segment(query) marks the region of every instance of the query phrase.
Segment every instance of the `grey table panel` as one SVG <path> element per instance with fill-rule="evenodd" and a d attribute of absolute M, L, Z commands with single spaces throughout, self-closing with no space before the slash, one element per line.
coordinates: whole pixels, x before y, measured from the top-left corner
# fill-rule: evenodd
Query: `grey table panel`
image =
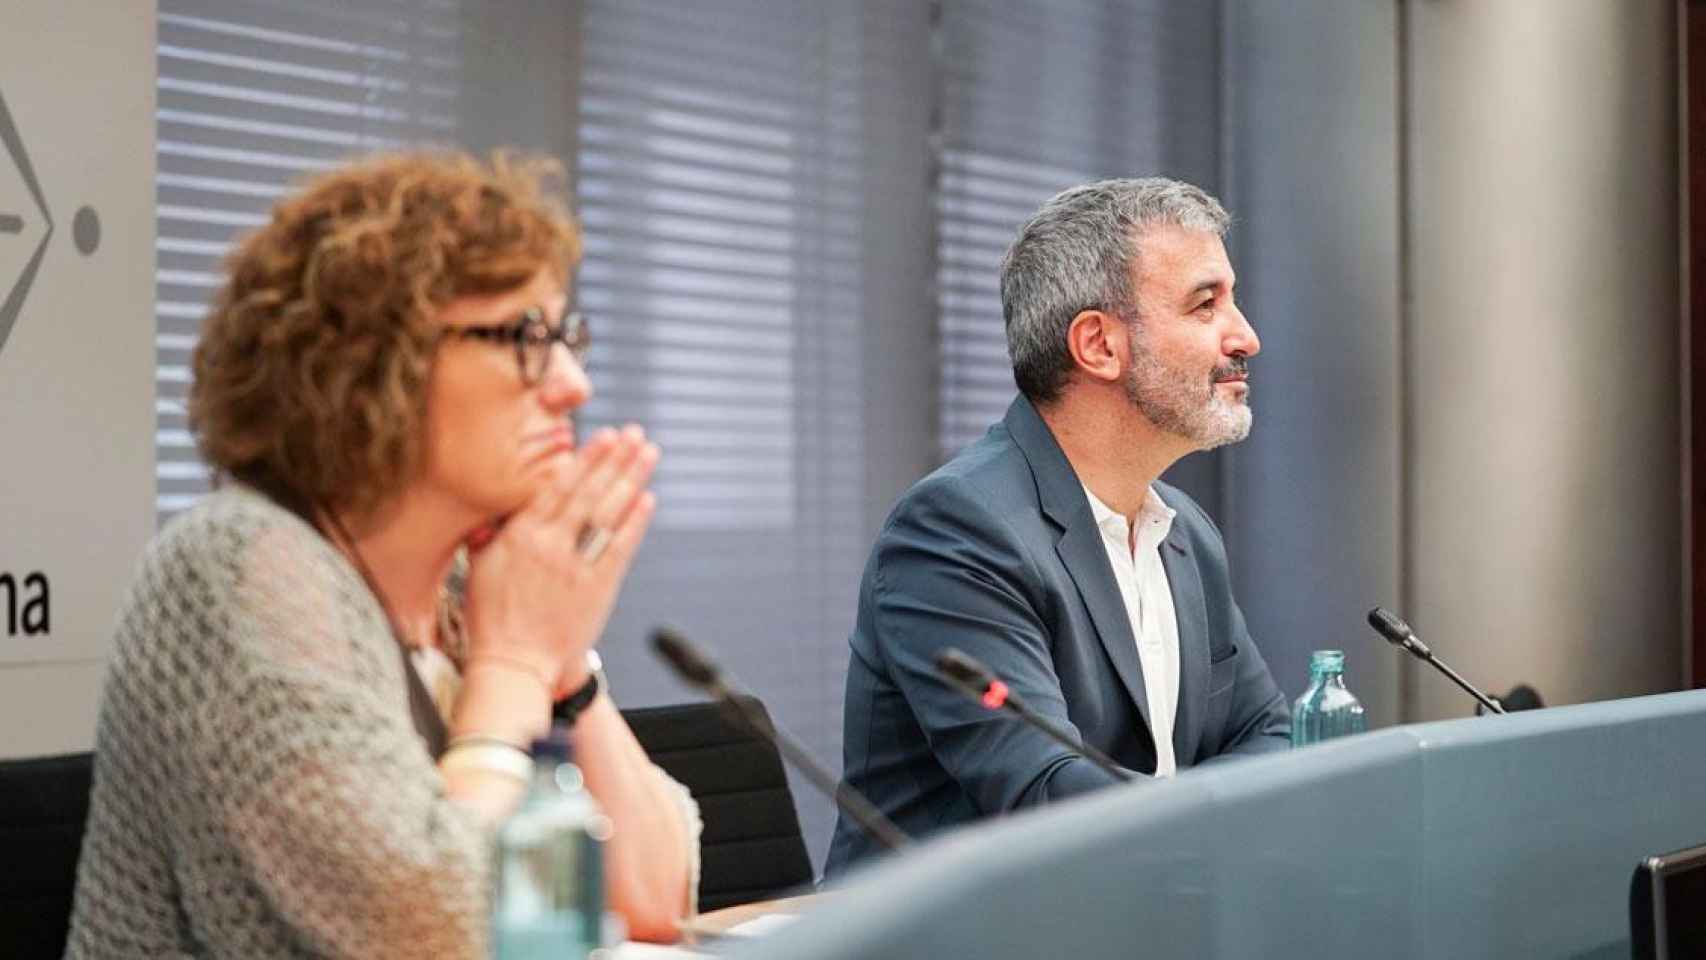
<path fill-rule="evenodd" d="M 1513 715 L 1489 723 L 1468 720 L 1410 728 L 1422 751 L 1425 792 L 1428 941 L 1426 956 L 1629 957 L 1627 895 L 1631 872 L 1641 857 L 1706 842 L 1706 692 L 1688 692 Z"/>
<path fill-rule="evenodd" d="M 1626 890 L 1630 873 L 1640 856 L 1706 840 L 1706 694 L 1694 692 L 1392 729 L 1285 754 L 1190 771 L 1171 781 L 1134 785 L 1008 817 L 939 838 L 854 874 L 830 904 L 734 956 L 804 960 L 868 957 L 1194 957 L 1257 958 L 1381 956 L 1392 960 L 1510 956 L 1582 959 L 1627 956 Z"/>

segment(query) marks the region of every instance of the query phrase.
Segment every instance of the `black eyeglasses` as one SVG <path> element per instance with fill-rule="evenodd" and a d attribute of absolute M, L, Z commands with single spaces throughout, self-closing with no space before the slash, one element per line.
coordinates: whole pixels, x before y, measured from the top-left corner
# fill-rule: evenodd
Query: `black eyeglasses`
<path fill-rule="evenodd" d="M 528 386 L 538 385 L 549 369 L 553 345 L 560 343 L 566 347 L 577 363 L 583 363 L 591 342 L 590 330 L 586 317 L 578 311 L 566 311 L 554 329 L 547 321 L 543 310 L 535 307 L 529 309 L 509 323 L 454 328 L 443 331 L 440 338 L 478 339 L 490 342 L 514 344 L 518 367 L 523 383 Z"/>

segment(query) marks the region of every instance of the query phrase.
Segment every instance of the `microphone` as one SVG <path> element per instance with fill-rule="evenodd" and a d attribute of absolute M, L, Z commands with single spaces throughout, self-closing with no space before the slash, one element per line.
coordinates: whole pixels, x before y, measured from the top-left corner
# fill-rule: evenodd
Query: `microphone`
<path fill-rule="evenodd" d="M 818 790 L 828 796 L 873 839 L 890 851 L 908 846 L 909 838 L 865 797 L 850 785 L 841 782 L 811 756 L 801 743 L 776 727 L 751 699 L 738 697 L 723 678 L 720 668 L 679 632 L 668 626 L 654 628 L 651 638 L 654 650 L 685 683 L 709 695 L 762 739 L 776 747 L 782 756 Z"/>
<path fill-rule="evenodd" d="M 938 672 L 947 684 L 991 710 L 1007 710 L 1065 747 L 1086 757 L 1100 769 L 1122 783 L 1136 779 L 1136 775 L 1118 765 L 1109 757 L 1031 709 L 983 664 L 956 648 L 948 647 L 938 653 L 934 661 Z"/>
<path fill-rule="evenodd" d="M 1416 636 L 1412 628 L 1398 616 L 1381 607 L 1375 607 L 1368 614 L 1368 623 L 1389 642 L 1434 667 L 1477 700 L 1489 712 L 1499 714 L 1508 712 L 1499 703 L 1477 689 L 1432 653 L 1431 649 Z"/>

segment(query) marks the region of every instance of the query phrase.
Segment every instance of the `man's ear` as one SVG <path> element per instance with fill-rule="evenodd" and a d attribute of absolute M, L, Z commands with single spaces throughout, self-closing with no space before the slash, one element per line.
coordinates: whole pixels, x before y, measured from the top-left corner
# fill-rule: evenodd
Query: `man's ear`
<path fill-rule="evenodd" d="M 1079 371 L 1093 380 L 1112 383 L 1123 377 L 1130 354 L 1126 324 L 1116 315 L 1099 310 L 1085 310 L 1077 314 L 1069 325 L 1067 333 L 1068 348 Z"/>

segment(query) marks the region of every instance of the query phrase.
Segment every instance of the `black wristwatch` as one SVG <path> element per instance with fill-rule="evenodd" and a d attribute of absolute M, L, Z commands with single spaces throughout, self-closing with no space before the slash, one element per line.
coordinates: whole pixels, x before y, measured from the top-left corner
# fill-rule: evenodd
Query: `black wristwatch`
<path fill-rule="evenodd" d="M 594 701 L 605 686 L 605 682 L 601 658 L 595 650 L 588 650 L 586 655 L 589 674 L 585 683 L 579 688 L 557 703 L 553 711 L 554 718 L 563 723 L 572 726 L 578 718 Z"/>

